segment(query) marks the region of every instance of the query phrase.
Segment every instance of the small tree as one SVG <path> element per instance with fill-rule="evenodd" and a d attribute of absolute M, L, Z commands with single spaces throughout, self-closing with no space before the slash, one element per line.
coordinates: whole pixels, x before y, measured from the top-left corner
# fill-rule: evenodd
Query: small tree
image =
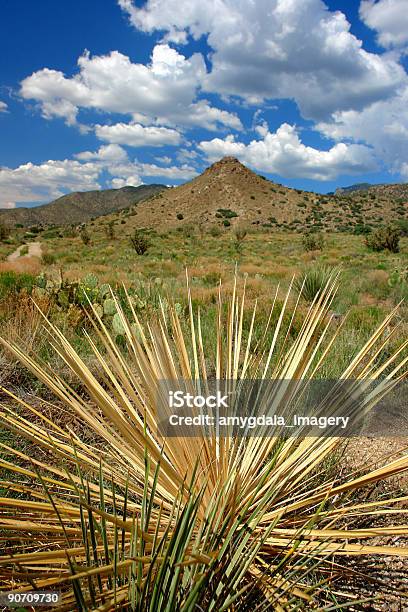
<path fill-rule="evenodd" d="M 136 229 L 133 234 L 130 238 L 131 243 L 133 248 L 138 255 L 144 255 L 147 251 L 150 245 L 149 241 L 145 234 L 140 230 Z"/>
<path fill-rule="evenodd" d="M 82 241 L 84 245 L 88 246 L 91 241 L 91 238 L 86 228 L 83 228 L 80 233 L 80 236 Z"/>

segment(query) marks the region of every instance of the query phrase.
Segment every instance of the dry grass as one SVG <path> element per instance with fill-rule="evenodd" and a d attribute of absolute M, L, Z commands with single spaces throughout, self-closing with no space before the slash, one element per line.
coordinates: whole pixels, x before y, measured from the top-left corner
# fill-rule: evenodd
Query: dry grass
<path fill-rule="evenodd" d="M 41 269 L 41 263 L 37 257 L 22 257 L 17 260 L 13 262 L 0 262 L 0 272 L 10 272 L 10 271 L 22 274 L 26 273 L 27 274 L 38 275 Z"/>

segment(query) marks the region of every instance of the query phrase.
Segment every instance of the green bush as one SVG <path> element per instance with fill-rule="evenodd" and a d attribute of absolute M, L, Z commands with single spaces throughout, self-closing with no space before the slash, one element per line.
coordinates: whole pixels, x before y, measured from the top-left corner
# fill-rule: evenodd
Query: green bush
<path fill-rule="evenodd" d="M 400 219 L 396 221 L 395 222 L 395 226 L 399 231 L 402 236 L 408 236 L 408 219 Z"/>
<path fill-rule="evenodd" d="M 366 235 L 372 232 L 372 228 L 370 225 L 362 224 L 359 223 L 355 225 L 353 233 L 355 235 Z"/>
<path fill-rule="evenodd" d="M 178 220 L 182 220 L 184 219 L 184 215 L 181 213 L 177 213 L 177 215 L 176 215 Z"/>
<path fill-rule="evenodd" d="M 385 250 L 387 250 L 393 253 L 398 253 L 399 249 L 400 231 L 396 227 L 390 226 L 386 226 L 378 229 L 365 238 L 365 243 L 368 248 L 373 251 L 378 252 Z"/>
<path fill-rule="evenodd" d="M 17 294 L 24 289 L 25 290 L 30 293 L 35 285 L 36 281 L 35 277 L 29 274 L 19 274 L 13 271 L 9 271 L 5 272 L 0 272 L 0 300 L 11 294 Z"/>
<path fill-rule="evenodd" d="M 217 210 L 217 212 L 216 216 L 218 217 L 222 217 L 226 219 L 237 217 L 238 217 L 238 213 L 230 209 L 221 209 L 221 208 Z"/>
<path fill-rule="evenodd" d="M 224 219 L 223 222 L 224 227 L 229 227 L 231 226 L 231 222 L 227 219 Z"/>
<path fill-rule="evenodd" d="M 322 250 L 324 247 L 324 237 L 322 233 L 318 232 L 308 232 L 302 235 L 302 242 L 303 246 L 306 251 Z"/>

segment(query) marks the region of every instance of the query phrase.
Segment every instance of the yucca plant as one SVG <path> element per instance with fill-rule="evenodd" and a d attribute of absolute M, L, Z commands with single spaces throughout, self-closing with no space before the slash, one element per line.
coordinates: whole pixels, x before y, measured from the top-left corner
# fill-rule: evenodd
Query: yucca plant
<path fill-rule="evenodd" d="M 294 283 L 294 287 L 299 294 L 305 301 L 310 303 L 313 302 L 318 294 L 323 292 L 333 277 L 334 277 L 339 273 L 339 269 L 323 265 L 313 265 L 302 272 L 299 277 L 295 278 Z"/>
<path fill-rule="evenodd" d="M 50 367 L 29 356 L 15 344 L 1 341 L 56 396 L 56 411 L 61 407 L 84 423 L 84 435 L 50 417 L 50 413 L 6 391 L 0 415 L 4 427 L 33 444 L 34 454 L 3 442 L 1 464 L 6 474 L 2 482 L 0 525 L 6 549 L 0 559 L 0 570 L 5 588 L 16 590 L 61 590 L 60 610 L 206 611 L 255 610 L 337 609 L 350 603 L 356 607 L 361 599 L 352 582 L 362 574 L 347 564 L 347 557 L 376 559 L 382 555 L 408 556 L 408 548 L 369 542 L 373 537 L 408 534 L 408 526 L 376 526 L 377 519 L 400 514 L 399 498 L 371 500 L 353 497 L 361 490 L 408 469 L 408 456 L 390 461 L 386 466 L 358 475 L 333 474 L 329 462 L 342 443 L 339 437 L 225 436 L 162 437 L 158 428 L 159 405 L 166 402 L 160 381 L 186 381 L 192 391 L 199 391 L 213 372 L 218 380 L 232 381 L 272 379 L 298 381 L 315 378 L 334 347 L 341 328 L 331 329 L 329 311 L 337 286 L 333 278 L 313 302 L 293 343 L 284 315 L 290 304 L 290 289 L 279 314 L 270 345 L 253 341 L 257 315 L 255 306 L 245 331 L 245 290 L 234 288 L 227 300 L 219 289 L 214 364 L 205 355 L 200 312 L 193 312 L 191 296 L 187 331 L 175 308 L 165 308 L 159 318 L 142 324 L 129 301 L 130 318 L 115 300 L 127 342 L 127 350 L 118 347 L 95 310 L 93 317 L 95 334 L 86 335 L 100 369 L 98 377 L 78 355 L 65 337 L 48 321 L 44 321 L 56 352 L 82 384 L 80 392 L 73 389 Z M 342 375 L 333 403 L 350 402 L 349 387 L 343 387 L 341 381 L 378 382 L 373 391 L 357 401 L 352 409 L 366 413 L 404 374 L 406 341 L 396 353 L 375 365 L 393 334 L 383 337 L 395 311 L 386 318 Z M 282 413 L 291 397 L 277 393 L 268 409 Z M 278 302 L 277 291 L 265 327 L 265 339 Z M 364 517 L 366 527 L 357 527 L 358 517 Z"/>

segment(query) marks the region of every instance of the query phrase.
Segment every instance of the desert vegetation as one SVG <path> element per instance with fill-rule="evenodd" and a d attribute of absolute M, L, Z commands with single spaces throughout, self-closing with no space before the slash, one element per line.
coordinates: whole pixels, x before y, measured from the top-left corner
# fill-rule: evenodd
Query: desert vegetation
<path fill-rule="evenodd" d="M 375 395 L 357 400 L 352 410 L 365 414 L 407 370 L 408 240 L 400 223 L 370 232 L 325 232 L 315 226 L 307 231 L 248 225 L 234 209 L 225 207 L 206 224 L 183 223 L 165 228 L 139 227 L 134 215 L 122 211 L 75 228 L 39 228 L 37 233 L 16 227 L 0 245 L 1 426 L 1 488 L 0 521 L 4 550 L 0 556 L 0 575 L 5 588 L 54 588 L 62 592 L 61 610 L 280 610 L 389 609 L 391 605 L 405 605 L 403 586 L 406 575 L 406 475 L 408 458 L 400 441 L 385 458 L 372 450 L 375 441 L 317 437 L 237 437 L 233 435 L 165 438 L 158 433 L 157 392 L 159 380 L 188 380 L 193 391 L 215 376 L 228 382 L 274 378 L 378 381 Z M 23 255 L 11 263 L 7 258 L 16 248 L 35 239 L 41 244 L 42 258 Z M 346 402 L 345 386 L 336 389 L 335 405 Z M 386 237 L 388 247 L 377 249 L 367 241 Z"/>

